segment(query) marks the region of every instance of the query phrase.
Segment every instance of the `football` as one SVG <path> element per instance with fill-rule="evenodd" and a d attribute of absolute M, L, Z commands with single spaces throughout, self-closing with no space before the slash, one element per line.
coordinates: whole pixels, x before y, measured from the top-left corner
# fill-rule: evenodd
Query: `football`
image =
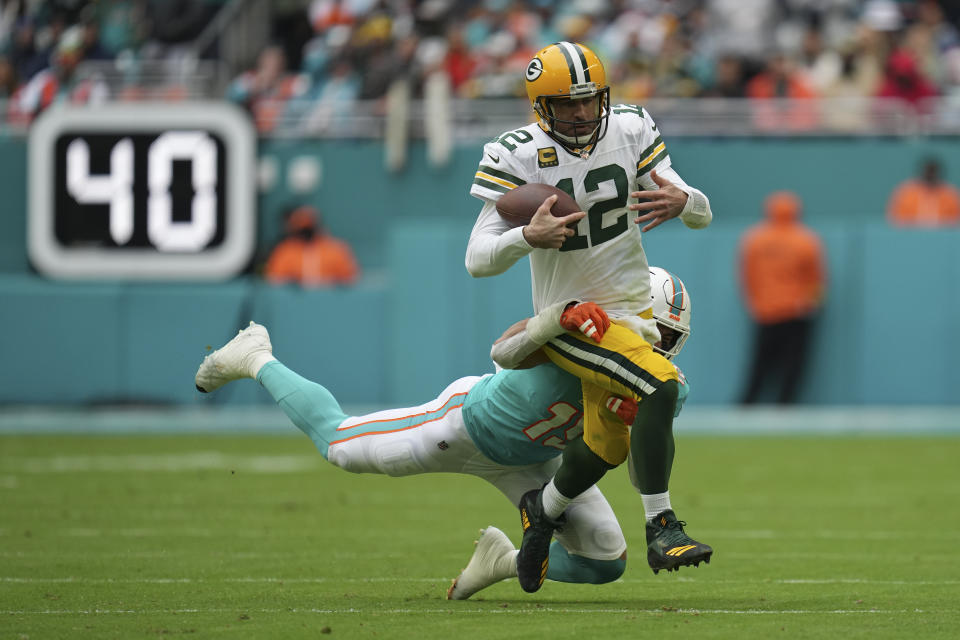
<path fill-rule="evenodd" d="M 555 217 L 562 217 L 581 210 L 580 206 L 569 194 L 558 188 L 547 184 L 537 183 L 529 183 L 506 192 L 496 203 L 497 210 L 502 219 L 506 221 L 512 227 L 524 226 L 528 223 L 544 200 L 553 194 L 559 197 L 550 210 Z"/>

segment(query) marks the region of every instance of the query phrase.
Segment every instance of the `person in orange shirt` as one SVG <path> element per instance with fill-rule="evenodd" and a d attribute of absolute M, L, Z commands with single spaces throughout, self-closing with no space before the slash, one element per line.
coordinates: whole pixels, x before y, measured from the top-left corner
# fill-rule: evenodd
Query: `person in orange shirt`
<path fill-rule="evenodd" d="M 323 225 L 318 211 L 311 206 L 302 206 L 289 211 L 285 217 L 285 236 L 270 253 L 265 269 L 265 278 L 272 284 L 296 283 L 308 287 L 316 287 L 353 284 L 359 276 L 359 269 L 352 251 L 347 243 L 328 234 Z"/>
<path fill-rule="evenodd" d="M 742 398 L 742 404 L 756 404 L 766 383 L 779 383 L 775 395 L 776 402 L 787 405 L 796 402 L 806 365 L 814 319 L 822 303 L 826 277 L 822 244 L 817 234 L 800 222 L 801 202 L 795 194 L 784 191 L 770 194 L 765 202 L 766 220 L 748 229 L 742 239 L 740 247 L 740 275 L 742 288 L 748 310 L 756 325 L 753 359 L 747 385 Z"/>
<path fill-rule="evenodd" d="M 960 224 L 960 192 L 953 186 L 942 181 L 942 168 L 938 159 L 932 157 L 923 161 L 920 175 L 917 179 L 909 180 L 898 186 L 891 196 L 887 212 L 889 222 L 896 226 L 934 227 Z"/>

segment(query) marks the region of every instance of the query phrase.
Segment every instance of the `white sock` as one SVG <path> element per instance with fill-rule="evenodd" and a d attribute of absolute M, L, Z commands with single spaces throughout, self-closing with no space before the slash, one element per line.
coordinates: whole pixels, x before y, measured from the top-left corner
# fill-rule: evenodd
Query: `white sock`
<path fill-rule="evenodd" d="M 249 365 L 249 371 L 252 375 L 250 377 L 255 380 L 261 368 L 266 364 L 277 359 L 269 351 L 264 351 L 252 355 Z"/>
<path fill-rule="evenodd" d="M 564 511 L 572 499 L 560 493 L 556 487 L 552 479 L 544 488 L 542 492 L 542 501 L 545 513 L 549 518 L 554 519 L 558 518 Z"/>
<path fill-rule="evenodd" d="M 516 560 L 519 550 L 514 550 L 507 553 L 496 561 L 496 570 L 499 576 L 505 574 L 509 577 L 514 577 L 517 575 Z"/>
<path fill-rule="evenodd" d="M 669 491 L 657 494 L 641 494 L 641 496 L 647 521 L 650 522 L 659 514 L 666 510 L 672 510 L 670 499 Z"/>

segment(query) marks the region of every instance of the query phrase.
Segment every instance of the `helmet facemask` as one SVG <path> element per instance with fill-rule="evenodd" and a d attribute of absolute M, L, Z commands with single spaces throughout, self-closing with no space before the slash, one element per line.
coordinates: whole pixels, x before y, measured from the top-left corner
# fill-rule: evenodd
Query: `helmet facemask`
<path fill-rule="evenodd" d="M 653 349 L 668 359 L 671 359 L 681 351 L 690 333 L 689 327 L 684 327 L 679 323 L 673 322 L 666 318 L 655 316 L 657 321 L 658 329 L 661 335 L 661 341 L 653 345 Z"/>
<path fill-rule="evenodd" d="M 600 141 L 606 133 L 610 113 L 609 102 L 609 86 L 598 90 L 595 83 L 589 82 L 578 85 L 571 85 L 569 94 L 543 95 L 536 98 L 534 109 L 542 127 L 546 132 L 565 148 L 571 151 L 578 152 L 585 147 Z M 555 113 L 557 104 L 562 101 L 585 100 L 597 97 L 595 111 L 592 119 L 578 120 L 559 119 Z M 565 134 L 561 129 L 570 132 Z"/>

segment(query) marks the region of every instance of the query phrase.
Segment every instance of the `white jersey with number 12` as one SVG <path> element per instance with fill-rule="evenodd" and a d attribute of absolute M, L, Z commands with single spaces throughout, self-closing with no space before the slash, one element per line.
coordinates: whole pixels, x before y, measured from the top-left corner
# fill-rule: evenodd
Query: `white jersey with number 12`
<path fill-rule="evenodd" d="M 587 216 L 578 223 L 576 235 L 569 238 L 560 249 L 535 249 L 530 253 L 534 309 L 538 312 L 551 304 L 566 300 L 589 300 L 601 305 L 612 317 L 633 316 L 651 307 L 647 259 L 642 246 L 640 228 L 632 222 L 636 214 L 627 208 L 631 191 L 657 189 L 650 175 L 651 169 L 662 171 L 670 167 L 670 159 L 656 126 L 644 109 L 635 106 L 617 105 L 612 108 L 607 133 L 585 158 L 568 152 L 535 124 L 505 133 L 484 146 L 483 155 L 470 194 L 488 201 L 495 201 L 509 190 L 523 184 L 538 182 L 556 186 L 573 196 Z M 509 228 L 490 206 L 482 215 L 493 216 L 499 221 L 481 219 L 478 224 L 493 233 L 502 233 Z"/>

